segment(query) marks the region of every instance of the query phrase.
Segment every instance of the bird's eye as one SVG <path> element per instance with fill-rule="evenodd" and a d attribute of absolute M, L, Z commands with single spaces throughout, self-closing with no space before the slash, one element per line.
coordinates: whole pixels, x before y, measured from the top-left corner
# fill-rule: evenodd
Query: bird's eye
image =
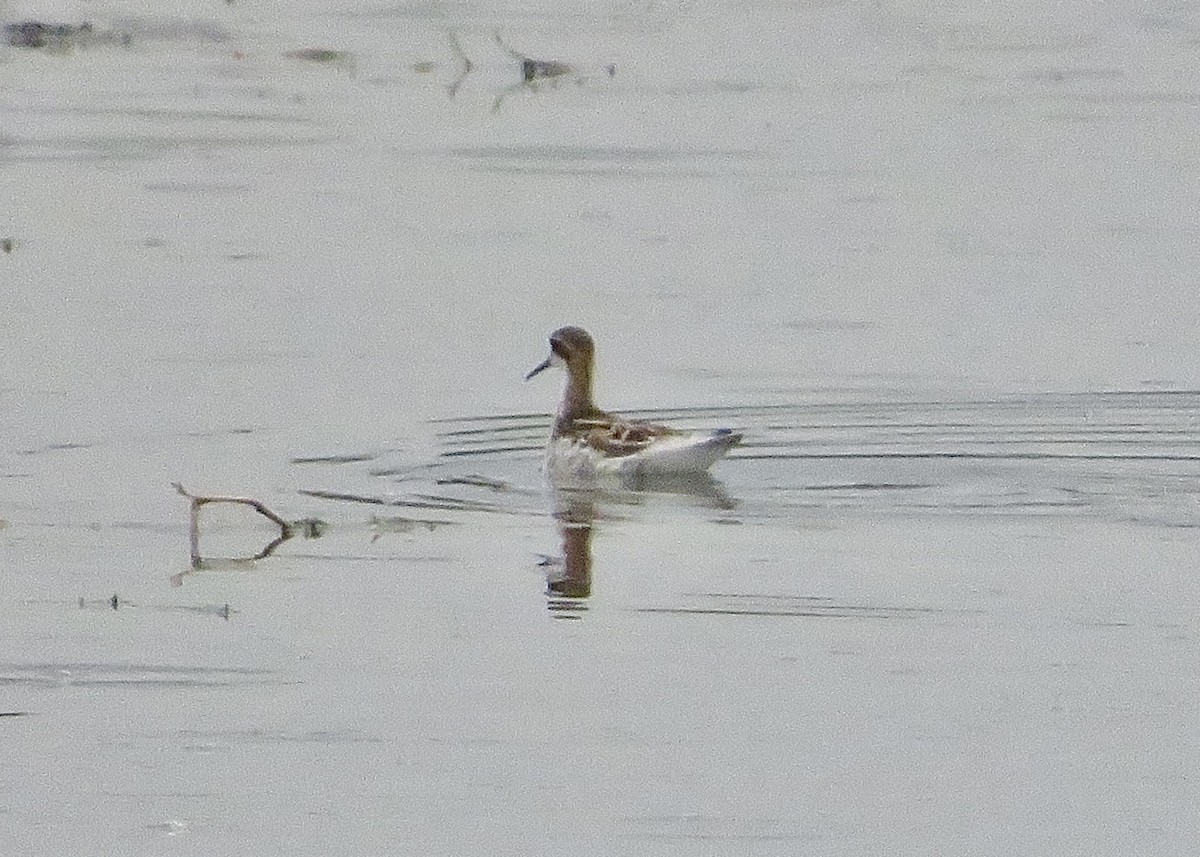
<path fill-rule="evenodd" d="M 566 348 L 560 340 L 556 339 L 552 339 L 550 342 L 552 352 L 565 359 L 566 355 Z"/>

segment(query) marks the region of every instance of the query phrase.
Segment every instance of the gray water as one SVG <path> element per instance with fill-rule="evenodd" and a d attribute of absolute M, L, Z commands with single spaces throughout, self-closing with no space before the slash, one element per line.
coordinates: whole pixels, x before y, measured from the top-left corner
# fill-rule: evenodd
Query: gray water
<path fill-rule="evenodd" d="M 0 48 L 0 715 L 0 851 L 6 854 L 797 854 L 1193 854 L 1197 837 L 1200 425 L 1197 323 L 1200 17 L 1181 4 L 652 3 L 149 5 L 132 2 L 0 5 L 4 20 L 93 25 L 42 46 Z M 555 493 L 538 471 L 558 381 L 520 382 L 562 323 L 585 325 L 598 340 L 600 403 L 631 415 L 745 431 L 747 442 L 705 480 Z M 323 535 L 287 539 L 245 507 L 205 506 L 196 563 L 189 555 L 188 502 L 170 483 L 195 493 L 255 497 L 287 519 L 320 518 Z M 524 81 L 518 54 L 570 66 L 554 78 Z"/>

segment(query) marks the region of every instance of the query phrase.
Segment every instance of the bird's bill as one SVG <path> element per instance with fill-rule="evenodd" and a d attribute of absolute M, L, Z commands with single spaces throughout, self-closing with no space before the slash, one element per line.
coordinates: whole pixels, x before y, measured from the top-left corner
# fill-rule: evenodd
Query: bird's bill
<path fill-rule="evenodd" d="M 534 368 L 526 375 L 524 380 L 527 381 L 531 379 L 546 369 L 551 368 L 553 357 L 549 357 Z"/>

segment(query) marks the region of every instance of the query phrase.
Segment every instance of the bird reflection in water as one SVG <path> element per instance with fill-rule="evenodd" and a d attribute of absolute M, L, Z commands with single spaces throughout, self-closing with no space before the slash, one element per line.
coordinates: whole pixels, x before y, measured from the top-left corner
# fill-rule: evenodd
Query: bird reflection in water
<path fill-rule="evenodd" d="M 546 558 L 548 607 L 554 613 L 569 614 L 586 609 L 586 599 L 591 595 L 592 567 L 591 539 L 596 510 L 593 492 L 556 490 L 554 515 L 561 539 L 562 550 L 559 558 Z"/>
<path fill-rule="evenodd" d="M 603 511 L 605 506 L 639 506 L 656 497 L 694 498 L 701 507 L 723 510 L 733 509 L 738 503 L 726 493 L 720 482 L 707 474 L 693 474 L 685 476 L 627 479 L 621 481 L 619 490 L 607 487 L 567 488 L 557 487 L 552 490 L 554 517 L 561 541 L 561 555 L 544 557 L 541 564 L 547 569 L 547 608 L 560 618 L 579 618 L 587 609 L 587 601 L 592 594 L 593 562 L 591 543 L 594 526 L 614 514 Z"/>

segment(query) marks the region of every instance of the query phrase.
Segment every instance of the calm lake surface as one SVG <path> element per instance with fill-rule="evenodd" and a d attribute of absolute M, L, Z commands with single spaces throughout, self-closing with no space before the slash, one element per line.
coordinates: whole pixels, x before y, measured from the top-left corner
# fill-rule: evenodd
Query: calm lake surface
<path fill-rule="evenodd" d="M 41 854 L 1192 854 L 1200 834 L 1200 363 L 1195 342 L 1200 322 L 1200 14 L 1183 4 L 627 3 L 27 3 L 0 3 L 2 21 L 72 25 L 0 51 L 0 853 Z M 562 379 L 520 380 L 545 355 L 547 333 L 566 322 L 588 327 L 599 343 L 599 401 L 628 414 L 744 431 L 748 442 L 704 480 L 563 493 L 543 483 L 539 455 Z M 197 494 L 251 496 L 289 520 L 321 519 L 322 535 L 272 544 L 279 530 L 243 506 L 203 507 L 196 564 L 189 557 L 189 503 L 171 483 Z"/>

